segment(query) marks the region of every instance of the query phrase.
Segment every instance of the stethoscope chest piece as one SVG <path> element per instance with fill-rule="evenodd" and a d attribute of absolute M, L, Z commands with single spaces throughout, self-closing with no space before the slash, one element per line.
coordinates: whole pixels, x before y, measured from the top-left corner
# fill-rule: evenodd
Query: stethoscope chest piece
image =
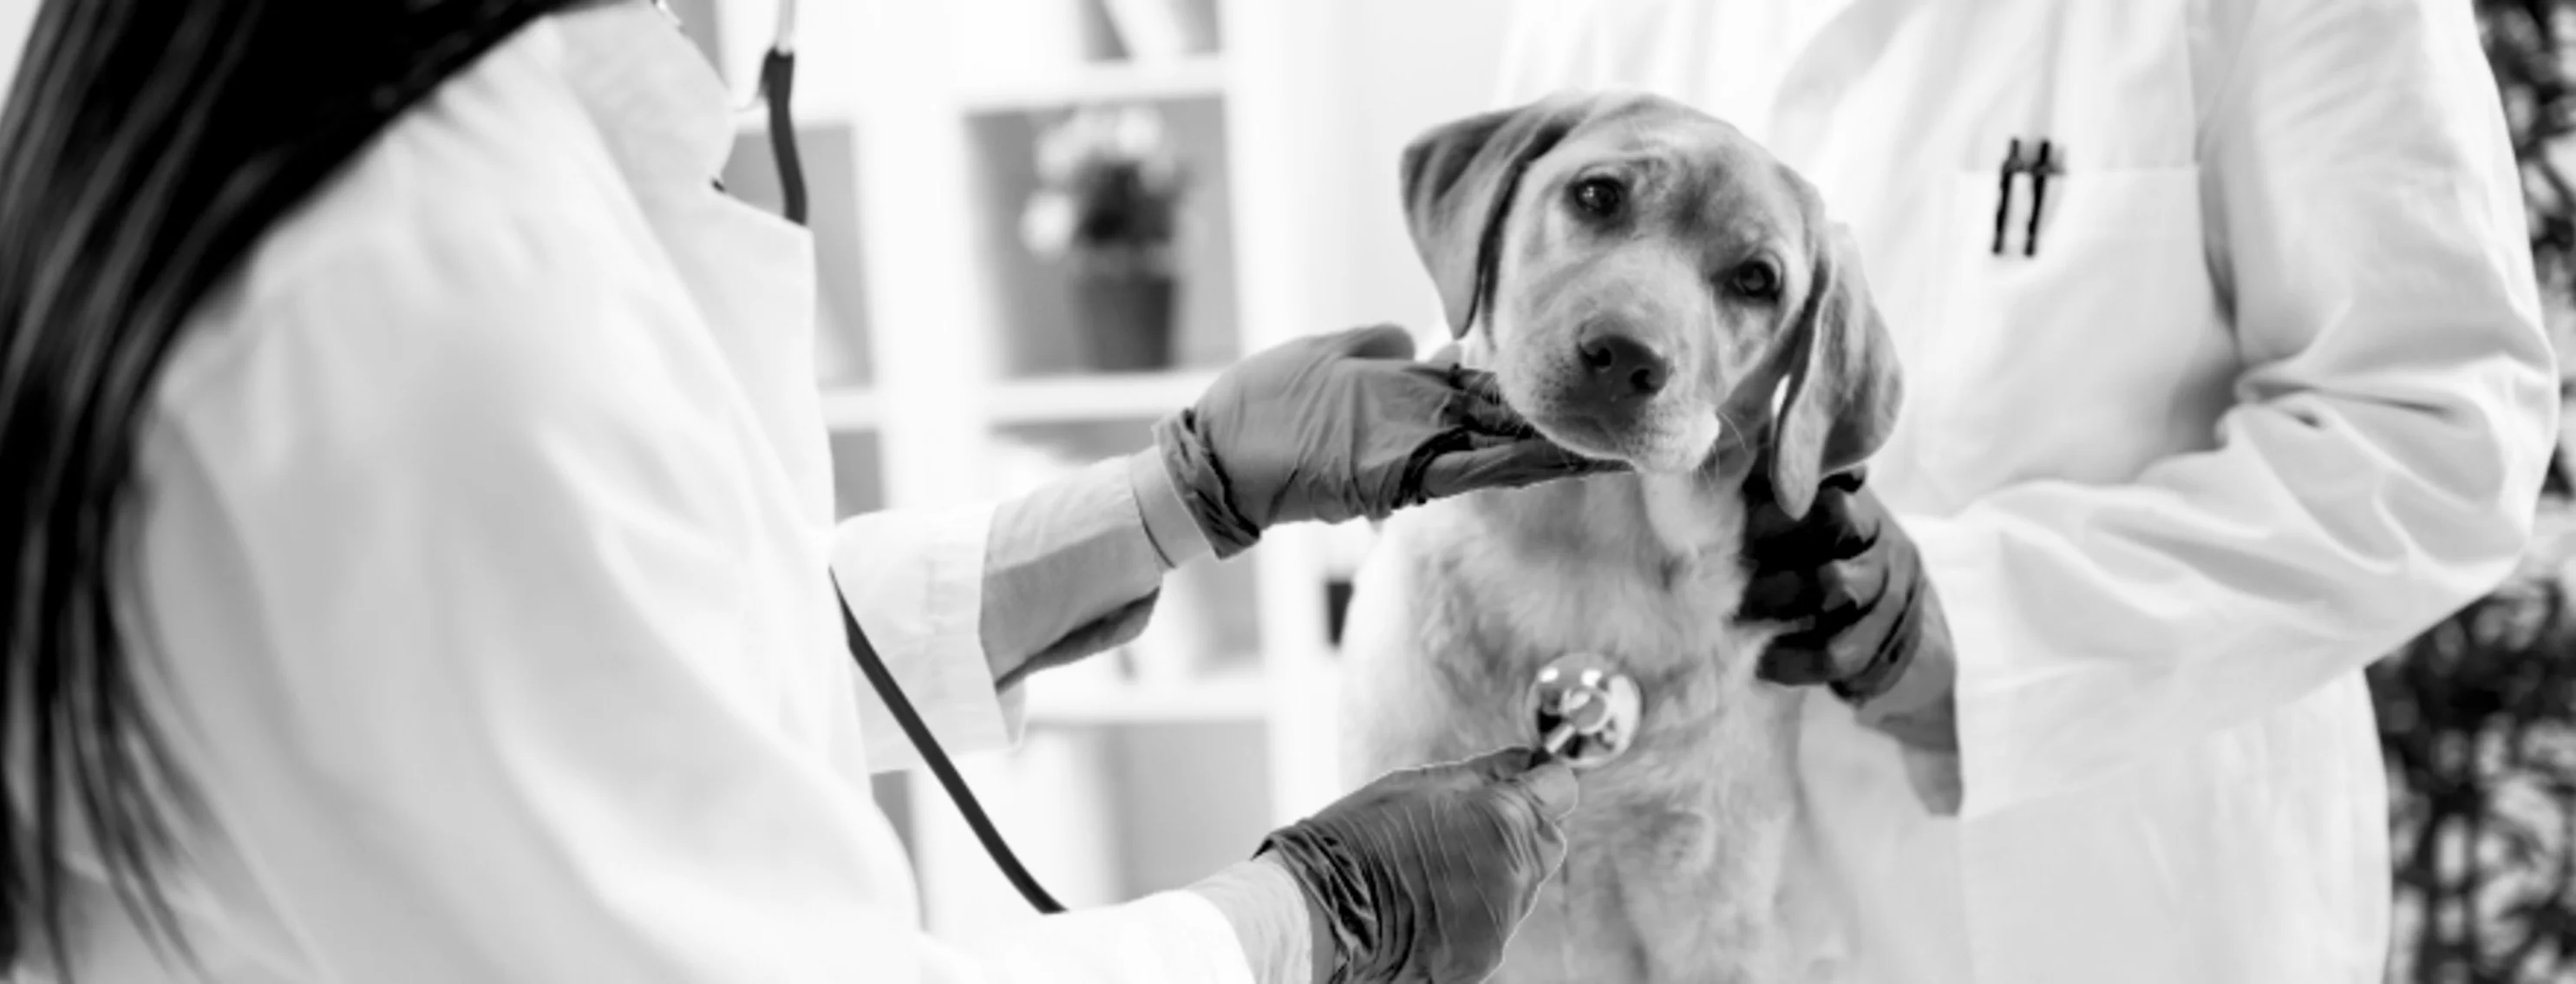
<path fill-rule="evenodd" d="M 1642 695 L 1634 681 L 1609 660 L 1591 652 L 1564 655 L 1542 667 L 1527 694 L 1524 719 L 1530 722 L 1540 745 L 1578 769 L 1594 768 L 1619 758 L 1634 742 L 1642 713 Z"/>

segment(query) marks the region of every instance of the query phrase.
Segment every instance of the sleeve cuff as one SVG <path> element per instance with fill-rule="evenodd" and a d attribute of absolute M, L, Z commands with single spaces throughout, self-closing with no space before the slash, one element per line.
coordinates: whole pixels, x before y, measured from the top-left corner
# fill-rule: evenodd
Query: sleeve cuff
<path fill-rule="evenodd" d="M 1156 914 L 1156 921 L 1165 923 L 1181 944 L 1177 950 L 1193 965 L 1176 969 L 1175 980 L 1193 980 L 1234 984 L 1304 984 L 1254 978 L 1253 967 L 1231 925 L 1215 905 L 1203 897 L 1184 890 L 1159 893 L 1134 903 L 1142 910 Z"/>
<path fill-rule="evenodd" d="M 1254 860 L 1237 863 L 1190 887 L 1190 892 L 1208 901 L 1228 923 L 1255 980 L 1265 984 L 1309 984 L 1315 977 L 1317 936 L 1306 895 L 1286 869 L 1271 861 Z"/>
<path fill-rule="evenodd" d="M 1188 562 L 1213 553 L 1213 546 L 1190 513 L 1159 453 L 1149 450 L 1130 455 L 1128 475 L 1147 535 L 1161 556 L 1166 570 L 1176 568 Z"/>
<path fill-rule="evenodd" d="M 890 511 L 850 518 L 837 529 L 830 566 L 843 598 L 904 695 L 945 750 L 953 755 L 1005 749 L 1018 742 L 1024 725 L 1022 695 L 997 691 L 979 628 L 983 598 L 984 556 L 992 512 L 988 505 L 936 511 Z M 864 678 L 853 673 L 869 767 L 876 772 L 918 768 L 921 760 L 887 708 Z"/>
<path fill-rule="evenodd" d="M 1129 981 L 1150 984 L 1275 984 L 1270 978 L 1255 978 L 1252 966 L 1225 915 L 1209 899 L 1188 890 L 1174 890 L 1106 908 L 1080 910 L 1041 918 L 1012 933 L 1015 945 L 996 952 L 994 980 Z"/>

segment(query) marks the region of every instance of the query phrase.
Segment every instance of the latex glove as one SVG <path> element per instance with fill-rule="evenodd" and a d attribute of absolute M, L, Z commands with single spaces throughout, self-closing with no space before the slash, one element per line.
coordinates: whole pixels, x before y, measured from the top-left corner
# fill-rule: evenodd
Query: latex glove
<path fill-rule="evenodd" d="M 1757 677 L 1783 686 L 1824 685 L 1855 708 L 1861 723 L 1896 738 L 1908 751 L 1908 774 L 1927 807 L 1943 813 L 1956 811 L 1960 799 L 1954 693 L 1955 660 L 1945 616 L 1913 542 L 1855 472 L 1827 478 L 1806 517 L 1792 521 L 1777 505 L 1764 479 L 1749 481 L 1744 555 L 1752 573 L 1738 617 L 1791 625 L 1790 631 L 1774 640 L 1757 665 Z"/>
<path fill-rule="evenodd" d="M 1333 967 L 1317 967 L 1317 979 L 1338 982 L 1479 982 L 1499 968 L 1510 936 L 1533 906 L 1543 883 L 1560 869 L 1566 850 L 1559 824 L 1579 803 L 1579 786 L 1565 762 L 1531 749 L 1508 749 L 1469 761 L 1389 773 L 1305 820 L 1270 835 L 1258 855 L 1284 865 L 1310 901 L 1316 933 L 1332 941 Z"/>
<path fill-rule="evenodd" d="M 1356 518 L 1383 519 L 1397 509 L 1468 491 L 1522 485 L 1620 467 L 1582 458 L 1540 437 L 1503 403 L 1487 374 L 1445 362 L 1416 362 L 1411 334 L 1393 325 L 1297 339 L 1260 353 L 1224 372 L 1195 405 L 1156 424 L 1156 444 L 1183 498 L 1220 559 L 1245 551 L 1272 525 L 1311 520 L 1336 523 Z"/>

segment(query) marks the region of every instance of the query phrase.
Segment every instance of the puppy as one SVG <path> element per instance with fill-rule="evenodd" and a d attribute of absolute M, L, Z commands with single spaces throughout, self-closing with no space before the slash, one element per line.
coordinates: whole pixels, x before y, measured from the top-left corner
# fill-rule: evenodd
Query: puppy
<path fill-rule="evenodd" d="M 1828 222 L 1816 190 L 1733 127 L 1671 101 L 1632 93 L 1560 97 L 1455 121 L 1422 135 L 1403 153 L 1403 194 L 1412 236 L 1437 287 L 1464 364 L 1494 373 L 1506 400 L 1549 438 L 1584 455 L 1627 462 L 1634 470 L 1440 501 L 1391 518 L 1358 577 L 1344 637 L 1344 768 L 1348 780 L 1538 741 L 1527 694 L 1541 666 L 1573 652 L 1612 660 L 1642 688 L 1642 715 L 1624 751 L 1572 746 L 1585 801 L 1568 823 L 1568 859 L 1516 936 L 1500 980 L 1511 982 L 1772 982 L 1803 970 L 1783 893 L 1798 793 L 1794 741 L 1802 692 L 1756 681 L 1753 666 L 1774 631 L 1732 618 L 1747 577 L 1739 558 L 1746 479 L 1763 468 L 1789 512 L 1802 515 L 1822 477 L 1860 465 L 1889 436 L 1900 401 L 1899 372 L 1846 236 Z"/>

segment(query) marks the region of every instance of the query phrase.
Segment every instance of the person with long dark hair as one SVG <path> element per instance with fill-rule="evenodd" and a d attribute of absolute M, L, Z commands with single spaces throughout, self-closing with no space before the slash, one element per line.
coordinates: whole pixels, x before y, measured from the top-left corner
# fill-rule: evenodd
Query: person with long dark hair
<path fill-rule="evenodd" d="M 859 689 L 839 617 L 846 604 L 947 745 L 988 749 L 1015 736 L 1019 678 L 1134 637 L 1169 566 L 1250 548 L 1271 525 L 1373 516 L 1468 489 L 1526 484 L 1595 469 L 1518 425 L 1475 373 L 1414 356 L 1393 327 L 1318 335 L 1252 356 L 1155 429 L 1151 448 L 998 505 L 832 520 L 826 445 L 810 370 L 811 252 L 803 231 L 727 198 L 713 183 L 732 134 L 722 84 L 672 23 L 640 0 L 46 0 L 0 119 L 0 764 L 6 764 L 0 968 L 27 980 L 319 982 L 1477 979 L 1563 854 L 1556 825 L 1577 794 L 1563 763 L 1519 748 L 1387 778 L 1268 839 L 1257 856 L 1184 890 L 1042 920 L 971 950 L 922 933 L 902 852 L 869 794 L 869 772 L 911 763 L 886 709 Z"/>

